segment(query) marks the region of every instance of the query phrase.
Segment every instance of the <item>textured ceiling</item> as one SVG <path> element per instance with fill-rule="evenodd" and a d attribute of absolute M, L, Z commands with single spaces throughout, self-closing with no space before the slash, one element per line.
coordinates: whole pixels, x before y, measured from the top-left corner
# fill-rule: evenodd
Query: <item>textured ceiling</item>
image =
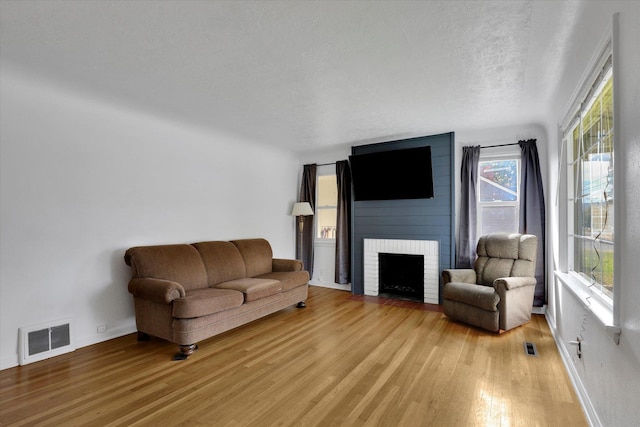
<path fill-rule="evenodd" d="M 299 151 L 320 149 L 333 145 L 446 132 L 542 122 L 550 99 L 580 6 L 578 2 L 550 1 L 427 1 L 423 2 L 249 1 L 1 1 L 0 36 L 2 65 L 38 74 L 61 85 L 168 118 L 230 132 L 246 138 Z"/>

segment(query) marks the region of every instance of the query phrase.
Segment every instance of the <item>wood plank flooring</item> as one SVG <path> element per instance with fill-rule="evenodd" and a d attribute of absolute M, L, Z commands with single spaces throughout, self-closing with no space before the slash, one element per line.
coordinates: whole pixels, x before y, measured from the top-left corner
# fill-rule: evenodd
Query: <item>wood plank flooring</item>
<path fill-rule="evenodd" d="M 0 424 L 4 426 L 56 426 L 77 425 L 100 426 L 472 426 L 582 426 L 587 423 L 544 318 L 536 314 L 528 325 L 497 335 L 454 322 L 441 313 L 354 300 L 348 292 L 312 287 L 306 309 L 291 308 L 199 343 L 200 349 L 185 362 L 171 361 L 177 346 L 158 339 L 138 343 L 134 334 L 84 348 L 59 357 L 0 372 Z M 539 357 L 525 356 L 522 342 L 535 342 Z"/>

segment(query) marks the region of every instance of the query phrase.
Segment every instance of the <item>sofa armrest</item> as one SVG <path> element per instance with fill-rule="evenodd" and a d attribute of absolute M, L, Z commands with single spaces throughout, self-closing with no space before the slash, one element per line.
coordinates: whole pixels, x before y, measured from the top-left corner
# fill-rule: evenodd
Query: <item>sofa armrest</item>
<path fill-rule="evenodd" d="M 299 271 L 303 271 L 303 265 L 302 261 L 293 259 L 275 259 L 275 257 L 272 261 L 272 271 L 275 272 Z"/>
<path fill-rule="evenodd" d="M 536 282 L 535 277 L 505 277 L 496 279 L 493 284 L 495 290 L 499 293 L 509 290 L 531 285 L 535 286 Z"/>
<path fill-rule="evenodd" d="M 443 280 L 443 285 L 452 282 L 461 283 L 465 283 L 476 284 L 476 274 L 475 270 L 471 269 L 446 269 L 448 270 L 443 270 L 442 274 Z"/>
<path fill-rule="evenodd" d="M 134 278 L 129 281 L 128 288 L 129 292 L 138 298 L 149 300 L 154 302 L 170 304 L 173 300 L 185 297 L 186 295 L 184 288 L 177 282 L 166 280 L 150 278 Z"/>

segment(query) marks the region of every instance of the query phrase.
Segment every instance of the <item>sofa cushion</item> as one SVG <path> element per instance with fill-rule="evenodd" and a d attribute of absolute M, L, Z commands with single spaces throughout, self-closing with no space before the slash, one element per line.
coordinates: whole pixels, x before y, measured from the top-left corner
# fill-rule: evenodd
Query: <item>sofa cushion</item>
<path fill-rule="evenodd" d="M 193 245 L 199 252 L 203 259 L 208 278 L 208 286 L 212 286 L 219 283 L 246 277 L 246 270 L 244 261 L 238 249 L 234 244 L 224 241 L 210 241 L 206 242 L 194 243 Z"/>
<path fill-rule="evenodd" d="M 211 314 L 223 311 L 241 306 L 245 300 L 242 293 L 237 291 L 224 289 L 208 288 L 187 291 L 186 296 L 173 301 L 173 307 L 172 316 L 176 318 L 194 318 Z"/>
<path fill-rule="evenodd" d="M 199 253 L 193 246 L 186 244 L 176 244 L 174 245 L 166 245 L 134 247 L 127 250 L 125 256 L 126 263 L 132 267 L 132 277 L 137 278 L 153 278 L 177 282 L 186 290 L 201 288 L 207 288 L 207 275 L 203 261 Z"/>
<path fill-rule="evenodd" d="M 245 239 L 243 240 L 236 240 L 231 242 L 237 247 L 241 254 L 246 266 L 246 275 L 249 277 L 254 277 L 271 272 L 273 255 L 269 242 L 264 239 Z"/>
<path fill-rule="evenodd" d="M 475 284 L 461 283 L 452 282 L 445 285 L 443 292 L 443 298 L 446 300 L 456 301 L 483 309 L 489 311 L 497 311 L 497 306 L 500 300 L 499 296 L 492 287 Z"/>
<path fill-rule="evenodd" d="M 301 271 L 275 272 L 268 273 L 256 277 L 262 279 L 268 279 L 277 280 L 281 283 L 282 291 L 283 293 L 301 285 L 305 285 L 309 282 L 310 278 L 308 271 Z"/>
<path fill-rule="evenodd" d="M 244 301 L 249 302 L 270 296 L 281 292 L 282 287 L 279 281 L 271 279 L 247 278 L 243 278 L 216 284 L 215 289 L 229 289 L 242 292 L 244 295 Z"/>

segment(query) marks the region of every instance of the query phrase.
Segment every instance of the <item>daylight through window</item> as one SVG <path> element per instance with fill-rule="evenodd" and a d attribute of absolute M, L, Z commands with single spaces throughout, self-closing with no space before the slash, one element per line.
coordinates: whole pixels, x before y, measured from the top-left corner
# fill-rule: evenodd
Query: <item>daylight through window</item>
<path fill-rule="evenodd" d="M 479 175 L 478 180 L 479 191 L 478 210 L 478 220 L 480 235 L 500 232 L 517 233 L 519 225 L 519 192 L 520 158 L 503 158 L 502 157 L 479 161 L 478 168 Z"/>
<path fill-rule="evenodd" d="M 317 225 L 316 238 L 321 239 L 335 239 L 336 235 L 337 201 L 337 181 L 335 171 L 330 175 L 318 175 L 317 180 L 317 205 L 316 212 L 317 218 L 316 223 Z"/>
<path fill-rule="evenodd" d="M 565 135 L 565 141 L 569 161 L 568 182 L 569 201 L 568 205 L 569 219 L 569 268 L 585 280 L 589 285 L 598 289 L 607 297 L 612 298 L 614 283 L 614 223 L 613 219 L 614 207 L 614 183 L 613 80 L 610 58 L 584 103 L 577 120 Z"/>

